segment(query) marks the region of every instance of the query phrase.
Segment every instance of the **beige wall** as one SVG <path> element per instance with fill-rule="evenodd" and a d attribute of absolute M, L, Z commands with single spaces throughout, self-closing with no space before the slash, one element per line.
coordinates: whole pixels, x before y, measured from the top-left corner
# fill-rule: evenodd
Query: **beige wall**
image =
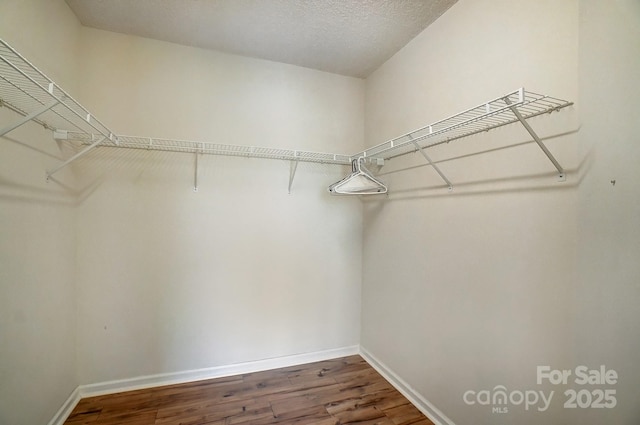
<path fill-rule="evenodd" d="M 26 425 L 47 423 L 78 384 L 76 377 L 76 352 L 75 251 L 76 219 L 75 196 L 57 182 L 45 183 L 45 170 L 58 163 L 62 154 L 49 132 L 32 123 L 9 133 L 0 139 L 0 424 Z M 80 25 L 62 1 L 0 1 L 0 37 L 12 45 L 70 90 L 76 81 L 77 41 Z M 0 108 L 0 129 L 21 117 L 5 108 Z M 56 176 L 63 185 L 74 185 L 73 176 L 66 171 Z"/>
<path fill-rule="evenodd" d="M 347 171 L 343 167 L 300 164 L 289 196 L 287 192 L 289 169 L 288 162 L 207 156 L 200 159 L 199 192 L 193 193 L 194 155 L 136 152 L 97 151 L 75 168 L 84 182 L 97 184 L 80 205 L 78 227 L 79 367 L 82 384 L 158 373 L 188 370 L 356 345 L 359 341 L 361 262 L 361 206 L 359 200 L 330 198 L 325 188 Z M 120 133 L 264 146 L 287 147 L 321 151 L 355 152 L 363 146 L 364 81 L 272 62 L 250 59 L 84 28 L 82 38 L 83 74 L 81 95 L 97 116 Z"/>
<path fill-rule="evenodd" d="M 457 424 L 610 423 L 637 423 L 638 376 L 637 355 L 639 228 L 638 223 L 639 195 L 633 183 L 638 177 L 637 119 L 638 89 L 633 85 L 639 70 L 638 2 L 556 1 L 523 2 L 462 0 L 367 79 L 366 142 L 371 145 L 479 103 L 520 86 L 578 102 L 575 106 L 560 113 L 529 120 L 569 173 L 566 183 L 556 183 L 553 168 L 522 129 L 514 126 L 435 148 L 429 152 L 455 185 L 452 194 L 418 154 L 391 161 L 382 169 L 381 178 L 389 183 L 391 194 L 387 201 L 364 203 L 362 345 Z M 619 384 L 602 388 L 617 389 L 618 406 L 614 409 L 563 409 L 566 386 L 537 386 L 536 365 L 568 370 L 583 364 L 595 369 L 603 364 L 621 374 Z M 510 390 L 556 390 L 550 409 L 545 413 L 527 412 L 521 407 L 509 406 L 509 414 L 491 414 L 491 407 L 466 405 L 461 398 L 466 390 L 491 390 L 499 384 Z"/>
<path fill-rule="evenodd" d="M 361 344 L 457 424 L 505 424 L 562 423 L 563 411 L 558 396 L 548 412 L 539 413 L 512 406 L 508 414 L 492 414 L 490 406 L 466 406 L 462 398 L 466 390 L 490 390 L 502 384 L 510 391 L 536 389 L 536 365 L 549 364 L 563 368 L 570 363 L 571 308 L 575 283 L 577 152 L 577 107 L 556 114 L 532 119 L 530 123 L 569 172 L 566 183 L 557 183 L 555 169 L 521 126 L 511 126 L 436 147 L 428 151 L 454 185 L 452 194 L 418 153 L 387 162 L 379 177 L 390 185 L 389 199 L 364 203 L 362 330 Z M 575 101 L 578 93 L 578 1 L 541 1 L 531 2 L 462 0 L 367 79 L 366 141 L 369 146 L 459 112 L 522 86 L 528 90 Z"/>
<path fill-rule="evenodd" d="M 640 74 L 640 3 L 632 0 L 605 2 L 582 0 L 580 6 L 581 27 L 580 36 L 580 89 L 582 125 L 580 136 L 581 155 L 589 159 L 589 167 L 578 190 L 579 272 L 573 308 L 575 312 L 575 364 L 603 365 L 616 370 L 621 378 L 616 386 L 618 407 L 608 412 L 576 412 L 576 423 L 589 424 L 613 423 L 626 425 L 637 424 L 640 417 L 640 368 L 637 361 L 640 348 L 640 211 L 640 192 L 637 183 L 640 178 L 640 147 L 638 143 L 640 100 L 640 86 L 637 79 Z"/>
<path fill-rule="evenodd" d="M 300 164 L 290 196 L 287 192 L 289 163 L 238 158 L 201 157 L 198 194 L 193 192 L 194 157 L 190 155 L 98 150 L 56 176 L 60 183 L 44 183 L 45 170 L 58 163 L 62 153 L 49 132 L 29 123 L 7 136 L 2 145 L 2 341 L 2 423 L 27 424 L 47 422 L 77 384 L 222 365 L 356 345 L 359 341 L 359 309 L 361 274 L 361 206 L 358 200 L 330 198 L 325 188 L 347 171 L 341 167 Z M 295 67 L 210 52 L 80 27 L 62 0 L 2 3 L 2 36 L 85 105 L 111 128 L 122 133 L 325 151 L 355 151 L 363 148 L 364 81 Z M 0 123 L 10 122 L 17 117 L 3 108 Z"/>

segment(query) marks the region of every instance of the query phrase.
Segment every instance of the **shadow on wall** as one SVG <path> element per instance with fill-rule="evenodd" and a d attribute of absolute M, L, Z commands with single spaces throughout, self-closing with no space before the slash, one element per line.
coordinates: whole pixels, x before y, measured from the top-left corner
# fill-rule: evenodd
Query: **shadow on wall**
<path fill-rule="evenodd" d="M 65 161 L 61 156 L 54 155 L 44 150 L 34 147 L 29 144 L 5 135 L 2 138 L 7 141 L 11 142 L 24 148 L 31 150 L 35 152 L 59 161 Z"/>
<path fill-rule="evenodd" d="M 4 146 L 12 144 L 18 147 L 18 151 L 24 151 L 24 157 L 29 165 L 21 167 L 15 157 L 4 153 L 4 159 L 7 163 L 8 168 L 3 168 L 0 177 L 0 199 L 39 204 L 48 204 L 66 206 L 72 206 L 76 203 L 77 191 L 70 186 L 62 183 L 51 185 L 46 184 L 46 174 L 44 169 L 40 168 L 42 164 L 63 161 L 62 156 L 29 143 L 5 134 L 0 140 Z M 37 163 L 33 163 L 34 158 L 37 158 Z"/>
<path fill-rule="evenodd" d="M 42 173 L 42 178 L 41 183 L 37 181 L 31 184 L 19 182 L 0 176 L 0 199 L 37 204 L 47 204 L 67 206 L 77 206 L 93 192 L 100 184 L 100 180 L 95 180 L 86 185 L 79 187 L 75 187 L 53 176 L 47 179 L 46 174 L 46 170 L 35 170 Z M 62 158 L 18 140 L 4 136 L 3 143 L 10 142 L 16 145 L 34 152 L 38 155 L 58 161 L 65 161 Z"/>
<path fill-rule="evenodd" d="M 26 202 L 60 204 L 74 206 L 82 204 L 102 185 L 111 178 L 123 178 L 134 184 L 141 180 L 149 180 L 161 185 L 173 182 L 184 186 L 186 191 L 193 190 L 195 185 L 205 181 L 229 184 L 221 175 L 221 169 L 236 170 L 235 175 L 239 176 L 235 183 L 240 184 L 245 180 L 263 181 L 262 171 L 271 178 L 276 177 L 274 184 L 279 189 L 286 191 L 290 176 L 290 161 L 279 161 L 240 157 L 224 157 L 200 154 L 197 166 L 194 153 L 167 152 L 152 150 L 105 147 L 96 147 L 85 155 L 66 167 L 58 174 L 46 178 L 47 170 L 54 169 L 55 165 L 64 161 L 87 147 L 79 142 L 57 141 L 60 155 L 53 154 L 23 141 L 5 136 L 2 140 L 14 144 L 27 153 L 41 156 L 42 161 L 33 162 L 33 169 L 29 170 L 30 182 L 24 183 L 25 179 L 13 179 L 0 177 L 0 198 Z M 327 181 L 327 186 L 346 171 L 347 167 L 327 164 L 300 162 L 297 168 L 297 176 L 302 176 L 301 170 L 307 175 L 313 175 Z M 278 164 L 275 169 L 275 177 L 272 168 L 274 163 Z M 55 164 L 44 166 L 43 163 Z M 296 181 L 292 185 L 295 190 Z"/>

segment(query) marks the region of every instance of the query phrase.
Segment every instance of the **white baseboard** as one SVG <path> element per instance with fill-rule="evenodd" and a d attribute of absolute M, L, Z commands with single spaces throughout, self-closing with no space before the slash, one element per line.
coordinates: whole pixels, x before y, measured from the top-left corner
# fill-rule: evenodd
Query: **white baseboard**
<path fill-rule="evenodd" d="M 84 385 L 76 388 L 47 425 L 62 425 L 71 413 L 81 398 L 103 395 L 146 388 L 211 379 L 304 364 L 352 355 L 359 354 L 375 369 L 433 422 L 437 425 L 455 425 L 452 421 L 379 360 L 363 347 L 359 346 L 349 346 L 340 348 L 301 354 L 201 369 L 151 375 Z"/>
<path fill-rule="evenodd" d="M 360 355 L 389 382 L 436 425 L 455 425 L 454 422 L 432 404 L 395 373 L 390 368 L 380 361 L 367 350 L 360 345 Z"/>
<path fill-rule="evenodd" d="M 274 369 L 352 355 L 359 354 L 359 346 L 351 346 L 315 352 L 298 354 L 281 357 L 201 369 L 151 375 L 84 385 L 79 386 L 80 397 L 89 397 L 139 389 L 204 380 Z"/>
<path fill-rule="evenodd" d="M 48 425 L 63 425 L 66 420 L 80 400 L 81 396 L 80 395 L 79 387 L 75 387 L 77 388 L 71 393 L 67 399 L 49 422 Z"/>

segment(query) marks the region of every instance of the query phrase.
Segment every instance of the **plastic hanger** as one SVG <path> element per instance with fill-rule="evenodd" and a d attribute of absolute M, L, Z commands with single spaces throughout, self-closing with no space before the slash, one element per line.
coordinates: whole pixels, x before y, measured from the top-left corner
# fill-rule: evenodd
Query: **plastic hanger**
<path fill-rule="evenodd" d="M 348 195 L 359 195 L 382 194 L 387 193 L 387 187 L 380 181 L 371 175 L 371 174 L 361 163 L 364 157 L 360 157 L 352 161 L 352 173 L 343 179 L 329 186 L 328 191 L 333 194 Z"/>

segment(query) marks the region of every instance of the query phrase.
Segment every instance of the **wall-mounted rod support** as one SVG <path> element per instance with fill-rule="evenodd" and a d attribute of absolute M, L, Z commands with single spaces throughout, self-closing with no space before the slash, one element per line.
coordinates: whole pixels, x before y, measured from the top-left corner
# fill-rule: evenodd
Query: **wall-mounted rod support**
<path fill-rule="evenodd" d="M 52 171 L 47 172 L 47 182 L 51 176 L 59 171 L 74 161 L 83 156 L 91 150 L 106 140 L 106 137 L 101 137 L 96 141 L 61 164 Z"/>
<path fill-rule="evenodd" d="M 291 190 L 293 181 L 294 179 L 298 164 L 298 161 L 291 161 L 290 164 L 289 184 L 288 187 L 288 193 L 291 194 Z"/>
<path fill-rule="evenodd" d="M 45 105 L 41 108 L 25 116 L 17 122 L 11 125 L 0 130 L 0 137 L 1 137 L 13 130 L 30 121 L 47 111 L 59 103 L 60 102 L 56 100 L 51 103 L 47 105 Z"/>
<path fill-rule="evenodd" d="M 516 117 L 538 145 L 559 172 L 559 177 L 561 181 L 565 181 L 565 171 L 535 132 L 525 119 L 523 117 L 516 107 L 511 105 L 513 104 L 508 97 L 502 98 Z"/>
<path fill-rule="evenodd" d="M 194 192 L 198 192 L 198 157 L 199 155 L 197 151 L 195 154 L 195 160 L 194 179 L 194 186 L 193 190 Z"/>
<path fill-rule="evenodd" d="M 437 172 L 442 179 L 448 186 L 449 191 L 453 191 L 453 187 L 451 182 L 442 172 L 439 168 L 430 158 L 426 153 L 419 145 L 416 141 L 412 140 L 412 142 L 416 148 L 422 155 L 433 169 Z M 410 135 L 409 138 L 413 139 Z"/>

